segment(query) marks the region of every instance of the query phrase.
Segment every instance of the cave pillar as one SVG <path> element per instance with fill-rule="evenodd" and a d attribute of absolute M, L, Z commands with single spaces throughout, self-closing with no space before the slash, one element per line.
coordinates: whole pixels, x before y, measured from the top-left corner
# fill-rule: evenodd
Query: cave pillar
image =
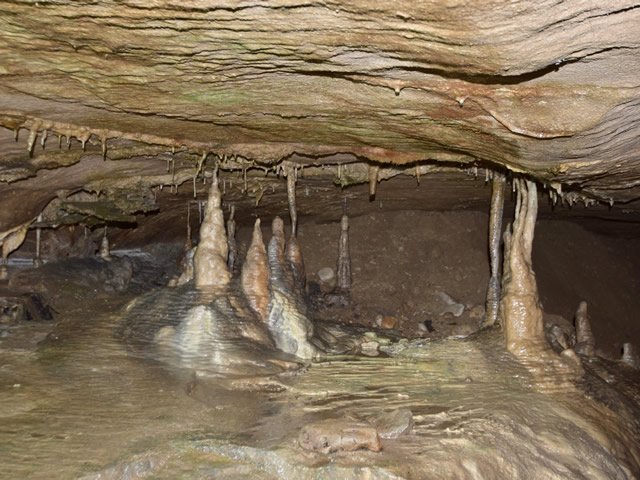
<path fill-rule="evenodd" d="M 536 184 L 532 181 L 523 179 L 516 179 L 517 201 L 514 221 L 505 233 L 504 273 L 500 306 L 500 317 L 508 350 L 516 355 L 527 354 L 531 349 L 543 347 L 545 341 L 543 325 L 543 315 L 539 300 L 536 280 L 532 265 L 532 249 L 538 204 Z"/>
<path fill-rule="evenodd" d="M 492 185 L 492 192 L 489 222 L 489 235 L 490 277 L 487 291 L 486 302 L 486 315 L 484 323 L 485 326 L 491 326 L 497 323 L 500 300 L 500 241 L 502 229 L 502 222 L 504 206 L 504 201 L 506 181 L 505 175 L 499 172 L 493 172 Z"/>

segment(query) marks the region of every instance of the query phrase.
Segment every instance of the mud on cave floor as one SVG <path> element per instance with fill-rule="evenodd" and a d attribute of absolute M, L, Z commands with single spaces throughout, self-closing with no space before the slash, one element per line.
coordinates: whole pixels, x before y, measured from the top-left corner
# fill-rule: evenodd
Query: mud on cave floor
<path fill-rule="evenodd" d="M 211 381 L 151 359 L 132 356 L 114 336 L 122 307 L 139 293 L 164 283 L 175 272 L 178 248 L 158 246 L 133 261 L 134 277 L 129 289 L 116 291 L 104 288 L 104 278 L 74 261 L 46 265 L 39 271 L 22 271 L 22 288 L 35 287 L 44 292 L 57 314 L 55 323 L 24 323 L 2 327 L 0 342 L 0 398 L 2 409 L 0 478 L 530 478 L 533 471 L 537 478 L 631 478 L 640 474 L 637 446 L 640 381 L 637 373 L 603 359 L 587 363 L 588 378 L 576 386 L 535 379 L 505 352 L 500 332 L 485 332 L 465 338 L 443 338 L 471 332 L 479 322 L 470 312 L 483 303 L 486 281 L 486 215 L 475 212 L 382 212 L 352 219 L 350 232 L 354 284 L 350 309 L 319 312 L 320 320 L 351 322 L 371 330 L 376 329 L 376 315 L 394 316 L 399 322 L 395 330 L 378 329 L 378 336 L 390 335 L 382 357 L 338 357 L 317 363 L 295 375 L 276 379 L 283 391 L 227 391 Z M 618 282 L 631 282 L 633 269 L 615 268 L 617 257 L 609 239 L 563 222 L 547 227 L 542 221 L 537 233 L 544 258 L 535 258 L 543 302 L 550 306 L 566 292 L 560 286 L 579 296 L 589 281 L 578 276 L 584 261 L 577 255 L 559 269 L 544 273 L 544 267 L 562 264 L 553 252 L 566 258 L 573 244 L 588 244 L 610 254 L 602 260 L 603 275 L 617 274 Z M 369 422 L 379 414 L 403 408 L 412 410 L 414 425 L 409 435 L 383 440 L 383 452 L 312 453 L 300 448 L 297 436 L 304 425 L 330 418 Z M 339 225 L 303 223 L 299 235 L 310 281 L 321 267 L 335 267 Z M 594 299 L 588 299 L 594 307 L 594 330 L 601 345 L 608 340 L 597 322 L 622 322 L 620 317 L 638 309 L 632 304 L 616 312 L 616 318 L 598 318 Z M 449 306 L 434 291 L 442 291 L 465 307 L 460 317 L 436 312 Z M 545 294 L 544 276 L 560 278 Z M 430 319 L 434 332 L 419 330 L 417 324 Z M 602 297 L 604 312 L 611 311 L 610 297 Z M 397 341 L 403 335 L 426 338 Z M 576 280 L 565 286 L 564 278 Z"/>

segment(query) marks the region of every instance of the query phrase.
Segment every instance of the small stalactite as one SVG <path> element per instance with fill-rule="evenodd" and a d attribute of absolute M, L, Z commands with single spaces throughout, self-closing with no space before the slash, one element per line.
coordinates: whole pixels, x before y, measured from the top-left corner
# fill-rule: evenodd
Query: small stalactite
<path fill-rule="evenodd" d="M 235 208 L 235 205 L 231 205 L 230 214 L 226 224 L 228 249 L 227 265 L 230 272 L 234 272 L 238 255 L 236 236 Z"/>
<path fill-rule="evenodd" d="M 192 232 L 190 214 L 191 210 L 190 206 L 191 206 L 190 202 L 187 202 L 187 207 L 186 224 L 187 222 L 186 229 L 186 234 L 185 251 L 189 251 L 192 247 Z"/>
<path fill-rule="evenodd" d="M 286 169 L 287 181 L 287 191 L 288 203 L 291 225 L 291 236 L 295 237 L 297 233 L 297 219 L 296 196 L 296 173 L 295 171 L 296 167 L 292 165 L 287 165 Z"/>
<path fill-rule="evenodd" d="M 492 185 L 492 192 L 489 221 L 489 236 L 490 278 L 487 291 L 486 302 L 486 317 L 483 325 L 489 326 L 493 325 L 497 322 L 500 299 L 500 240 L 502 229 L 502 223 L 506 185 L 506 178 L 504 174 L 495 171 L 493 176 Z"/>
<path fill-rule="evenodd" d="M 37 139 L 38 131 L 38 130 L 37 126 L 33 126 L 30 130 L 29 136 L 27 142 L 27 151 L 30 157 L 32 157 L 33 156 L 34 146 Z"/>
<path fill-rule="evenodd" d="M 375 165 L 369 165 L 368 169 L 369 189 L 369 200 L 372 201 L 375 199 L 376 193 L 379 174 L 379 166 Z"/>
<path fill-rule="evenodd" d="M 341 219 L 341 232 L 339 242 L 337 269 L 337 285 L 339 289 L 345 292 L 349 292 L 352 284 L 351 263 L 349 244 L 349 220 L 347 215 L 343 215 Z"/>
<path fill-rule="evenodd" d="M 101 139 L 101 145 L 102 157 L 103 161 L 106 161 L 107 159 L 107 142 L 108 140 L 106 136 L 103 136 Z"/>

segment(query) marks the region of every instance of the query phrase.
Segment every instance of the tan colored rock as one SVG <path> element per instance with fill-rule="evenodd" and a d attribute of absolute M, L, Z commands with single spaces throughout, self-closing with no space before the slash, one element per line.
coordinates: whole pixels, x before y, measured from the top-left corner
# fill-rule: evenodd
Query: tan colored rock
<path fill-rule="evenodd" d="M 257 219 L 254 225 L 252 239 L 243 265 L 241 277 L 241 282 L 243 290 L 251 307 L 259 316 L 262 320 L 266 322 L 268 314 L 269 304 L 269 269 L 267 259 L 267 254 L 262 235 L 260 223 L 260 219 Z"/>
<path fill-rule="evenodd" d="M 370 425 L 345 419 L 331 419 L 306 425 L 299 434 L 298 441 L 301 447 L 307 450 L 317 451 L 322 453 L 347 452 L 364 449 L 376 452 L 382 451 L 382 445 L 376 429 Z"/>
<path fill-rule="evenodd" d="M 221 199 L 217 179 L 211 186 L 204 218 L 200 230 L 200 240 L 194 258 L 195 284 L 198 288 L 207 289 L 224 287 L 229 283 L 231 276 L 227 266 L 228 246 L 223 215 L 221 208 Z"/>

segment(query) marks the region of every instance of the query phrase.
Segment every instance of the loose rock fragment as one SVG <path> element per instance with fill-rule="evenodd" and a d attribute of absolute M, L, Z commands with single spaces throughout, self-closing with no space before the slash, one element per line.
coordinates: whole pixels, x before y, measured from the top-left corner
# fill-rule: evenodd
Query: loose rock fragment
<path fill-rule="evenodd" d="M 369 420 L 376 428 L 380 437 L 384 439 L 390 439 L 397 438 L 408 433 L 412 430 L 414 424 L 412 411 L 406 408 L 402 408 L 378 415 Z"/>
<path fill-rule="evenodd" d="M 341 419 L 331 419 L 307 425 L 303 428 L 299 435 L 298 440 L 301 447 L 308 450 L 318 451 L 326 454 L 334 452 L 345 451 L 349 452 L 364 449 L 379 453 L 382 449 L 382 445 L 376 429 L 368 424 Z"/>

